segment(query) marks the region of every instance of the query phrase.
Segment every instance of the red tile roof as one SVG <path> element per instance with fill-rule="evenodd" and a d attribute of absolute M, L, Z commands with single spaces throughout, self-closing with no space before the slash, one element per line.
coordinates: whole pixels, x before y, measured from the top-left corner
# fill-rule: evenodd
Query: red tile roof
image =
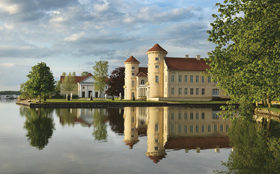
<path fill-rule="evenodd" d="M 140 64 L 140 63 L 135 57 L 131 56 L 124 62 L 131 62 Z"/>
<path fill-rule="evenodd" d="M 76 83 L 80 82 L 91 76 L 94 76 L 90 73 L 86 76 L 74 76 L 75 80 Z M 61 76 L 60 79 L 61 83 L 62 81 L 63 83 L 65 76 Z"/>
<path fill-rule="evenodd" d="M 148 69 L 147 67 L 139 67 L 139 71 L 137 75 L 137 76 L 146 77 L 147 77 Z"/>
<path fill-rule="evenodd" d="M 195 58 L 177 58 L 165 57 L 165 61 L 169 70 L 189 71 L 207 71 L 205 70 L 210 69 L 210 66 L 205 63 L 207 62 L 203 59 L 198 60 Z"/>
<path fill-rule="evenodd" d="M 158 44 L 156 44 L 146 52 L 155 51 L 161 51 L 167 54 L 168 52 L 164 49 Z"/>
<path fill-rule="evenodd" d="M 163 156 L 149 156 L 149 157 L 155 164 L 159 162 L 161 159 L 165 158 L 165 155 L 161 155 Z"/>
<path fill-rule="evenodd" d="M 229 138 L 227 137 L 180 137 L 176 138 L 169 138 L 165 146 L 166 149 L 195 149 L 198 147 L 200 147 L 200 149 L 212 149 L 218 147 L 222 148 L 229 147 L 230 147 L 229 142 Z"/>

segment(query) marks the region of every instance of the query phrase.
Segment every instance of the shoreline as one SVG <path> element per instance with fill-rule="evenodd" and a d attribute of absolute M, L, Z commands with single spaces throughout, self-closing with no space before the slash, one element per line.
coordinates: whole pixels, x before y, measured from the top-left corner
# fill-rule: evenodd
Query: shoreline
<path fill-rule="evenodd" d="M 208 106 L 215 107 L 225 105 L 226 105 L 226 102 L 209 101 L 209 102 L 190 101 L 186 102 L 171 102 L 173 101 L 167 102 L 163 102 L 135 101 L 116 101 L 112 102 L 108 101 L 84 102 L 54 102 L 38 103 L 34 103 L 30 102 L 23 100 L 25 101 L 17 101 L 16 104 L 30 107 L 31 108 L 96 108 L 107 107 L 105 108 L 112 107 L 153 107 L 160 106 L 158 107 L 169 106 L 174 106 L 178 107 L 189 106 L 196 107 L 194 106 L 201 107 L 210 107 Z"/>

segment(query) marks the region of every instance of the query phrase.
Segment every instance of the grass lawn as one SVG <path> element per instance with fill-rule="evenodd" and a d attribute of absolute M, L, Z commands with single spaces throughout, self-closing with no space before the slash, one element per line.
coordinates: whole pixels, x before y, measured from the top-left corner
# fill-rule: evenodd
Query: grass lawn
<path fill-rule="evenodd" d="M 114 102 L 121 102 L 138 103 L 165 103 L 182 104 L 226 104 L 226 101 L 153 101 L 135 100 L 136 101 L 130 100 L 124 100 L 114 99 L 116 100 L 108 99 L 95 99 L 91 101 L 88 99 L 83 98 L 79 99 L 74 99 L 71 101 L 67 101 L 64 99 L 47 99 L 47 101 L 45 103 L 81 103 L 96 103 L 101 102 L 99 103 L 109 102 L 107 103 Z"/>

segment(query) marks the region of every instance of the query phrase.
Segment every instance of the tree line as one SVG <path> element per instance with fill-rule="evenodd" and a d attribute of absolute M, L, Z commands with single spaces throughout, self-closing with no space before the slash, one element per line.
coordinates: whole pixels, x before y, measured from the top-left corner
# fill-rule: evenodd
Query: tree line
<path fill-rule="evenodd" d="M 69 97 L 72 91 L 77 89 L 77 83 L 75 79 L 76 73 L 74 72 L 67 75 L 65 72 L 61 75 L 64 76 L 63 82 L 59 80 L 56 84 L 53 75 L 49 67 L 43 62 L 42 62 L 32 67 L 32 69 L 27 76 L 28 80 L 22 84 L 20 88 L 21 98 L 28 99 L 38 99 L 39 101 L 54 97 L 55 96 L 59 96 L 62 89 L 66 92 Z M 93 69 L 94 89 L 96 91 L 104 92 L 106 84 L 110 87 L 105 91 L 107 95 L 114 96 L 118 96 L 120 92 L 123 97 L 124 73 L 124 68 L 122 67 L 116 68 L 108 78 L 108 61 L 97 61 Z M 80 76 L 87 76 L 90 72 L 83 72 Z"/>

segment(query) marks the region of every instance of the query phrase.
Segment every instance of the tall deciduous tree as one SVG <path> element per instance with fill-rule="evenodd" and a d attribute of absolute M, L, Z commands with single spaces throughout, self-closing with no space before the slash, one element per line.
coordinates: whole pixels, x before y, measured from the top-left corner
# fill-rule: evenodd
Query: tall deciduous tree
<path fill-rule="evenodd" d="M 112 71 L 112 72 L 107 82 L 108 86 L 108 88 L 106 92 L 106 94 L 113 96 L 118 96 L 120 92 L 121 93 L 123 97 L 124 93 L 124 88 L 123 90 L 124 82 L 124 67 L 119 67 Z"/>
<path fill-rule="evenodd" d="M 26 76 L 30 79 L 25 83 L 24 87 L 29 94 L 29 96 L 38 97 L 39 97 L 41 102 L 41 97 L 43 97 L 45 99 L 54 93 L 55 89 L 55 83 L 53 75 L 46 63 L 42 62 L 38 64 L 32 67 L 32 71 Z"/>
<path fill-rule="evenodd" d="M 224 3 L 217 3 L 218 9 L 218 14 L 214 14 L 215 21 L 211 24 L 212 30 L 208 31 L 210 41 L 216 44 L 216 48 L 210 53 L 210 64 L 211 68 L 210 73 L 212 77 L 217 81 L 219 86 L 227 92 L 234 102 L 250 104 L 259 101 L 270 101 L 279 97 L 280 91 L 279 87 L 280 83 L 280 25 L 279 21 L 280 17 L 280 2 L 277 0 L 225 0 Z M 252 110 L 252 108 L 245 108 Z"/>
<path fill-rule="evenodd" d="M 75 80 L 75 77 L 71 75 L 71 74 L 70 72 L 68 76 L 64 76 L 64 78 L 61 84 L 61 88 L 68 94 L 72 92 L 76 87 L 77 89 L 77 84 Z"/>
<path fill-rule="evenodd" d="M 106 81 L 108 70 L 108 62 L 106 61 L 97 61 L 95 66 L 93 66 L 93 73 L 94 83 L 94 87 L 95 91 L 100 91 L 101 93 L 105 91 L 104 90 L 106 85 Z"/>

